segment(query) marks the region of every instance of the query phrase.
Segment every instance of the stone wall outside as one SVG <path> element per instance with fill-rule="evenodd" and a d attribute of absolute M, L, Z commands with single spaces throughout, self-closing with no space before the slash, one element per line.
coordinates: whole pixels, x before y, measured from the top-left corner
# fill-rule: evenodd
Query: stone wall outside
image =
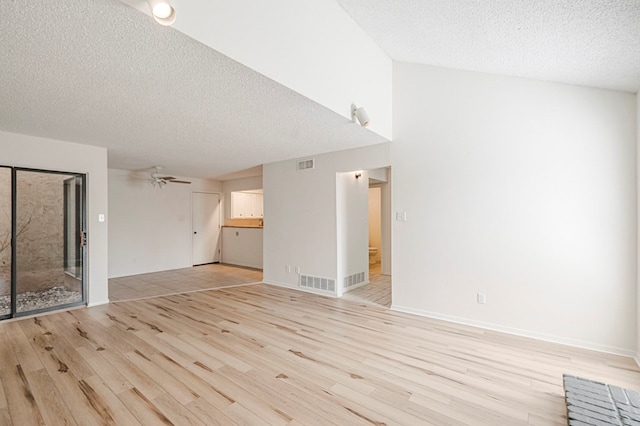
<path fill-rule="evenodd" d="M 11 231 L 11 170 L 7 168 L 0 168 L 0 296 L 10 294 L 10 275 L 11 249 L 10 245 Z"/>
<path fill-rule="evenodd" d="M 64 180 L 70 176 L 22 171 L 18 171 L 17 188 L 18 198 L 17 203 L 18 227 L 17 258 L 18 292 L 35 291 L 65 284 L 64 262 L 64 204 Z M 11 203 L 10 170 L 0 168 L 0 242 L 10 240 L 11 228 Z M 10 294 L 10 275 L 11 249 L 8 247 L 0 253 L 0 295 Z"/>

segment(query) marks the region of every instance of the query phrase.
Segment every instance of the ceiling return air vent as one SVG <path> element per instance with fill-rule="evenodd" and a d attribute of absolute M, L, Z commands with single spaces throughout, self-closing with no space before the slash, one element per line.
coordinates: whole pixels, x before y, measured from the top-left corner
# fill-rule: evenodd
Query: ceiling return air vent
<path fill-rule="evenodd" d="M 297 162 L 297 169 L 298 171 L 310 169 L 314 169 L 315 167 L 315 160 L 313 159 L 308 159 L 304 160 L 301 160 Z"/>

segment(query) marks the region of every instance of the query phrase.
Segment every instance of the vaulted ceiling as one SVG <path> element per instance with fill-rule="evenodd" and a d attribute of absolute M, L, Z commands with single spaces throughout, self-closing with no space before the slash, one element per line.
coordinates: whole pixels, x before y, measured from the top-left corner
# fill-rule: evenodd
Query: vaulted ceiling
<path fill-rule="evenodd" d="M 353 123 L 349 120 L 169 27 L 160 26 L 144 14 L 116 0 L 66 0 L 46 1 L 0 1 L 0 52 L 2 59 L 0 70 L 0 130 L 98 146 L 108 147 L 108 167 L 132 170 L 147 169 L 155 165 L 163 165 L 166 173 L 205 178 L 216 178 L 253 167 L 249 174 L 260 173 L 259 164 L 385 142 L 384 138 Z"/>
<path fill-rule="evenodd" d="M 273 161 L 385 142 L 385 138 L 358 126 L 338 114 L 169 27 L 161 27 L 143 13 L 117 0 L 62 0 L 50 1 L 12 0 L 0 2 L 0 53 L 3 61 L 0 70 L 0 130 L 106 147 L 109 151 L 109 167 L 136 170 L 163 164 L 167 173 L 194 177 L 215 178 Z M 446 0 L 336 0 L 393 60 L 419 63 L 635 92 L 640 88 L 640 2 L 636 0 Z"/>
<path fill-rule="evenodd" d="M 635 0 L 397 0 L 336 0 L 393 60 L 522 77 L 631 92 L 640 90 L 640 1 Z"/>

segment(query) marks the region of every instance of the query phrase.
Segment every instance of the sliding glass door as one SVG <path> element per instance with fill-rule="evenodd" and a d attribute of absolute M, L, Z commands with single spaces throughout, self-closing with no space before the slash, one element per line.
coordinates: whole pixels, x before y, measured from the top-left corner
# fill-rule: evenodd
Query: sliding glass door
<path fill-rule="evenodd" d="M 0 250 L 7 245 L 2 237 L 7 234 L 6 221 L 10 224 L 8 231 L 9 248 L 0 251 L 0 307 L 0 315 L 13 317 L 37 313 L 59 308 L 79 305 L 85 302 L 84 268 L 85 246 L 85 184 L 85 176 L 80 174 L 13 168 L 0 168 L 0 197 L 4 210 L 11 205 L 11 211 L 7 214 L 3 210 L 0 220 Z M 5 194 L 7 190 L 6 180 L 8 180 L 9 204 Z M 6 177 L 7 170 L 11 173 Z"/>
<path fill-rule="evenodd" d="M 12 259 L 12 168 L 4 167 L 0 167 L 0 318 L 11 314 L 11 281 Z"/>
<path fill-rule="evenodd" d="M 64 220 L 64 268 L 66 273 L 77 280 L 81 279 L 83 274 L 82 255 L 82 247 L 84 243 L 82 205 L 81 201 L 83 188 L 82 179 L 79 175 L 64 180 L 64 210 L 63 214 Z"/>

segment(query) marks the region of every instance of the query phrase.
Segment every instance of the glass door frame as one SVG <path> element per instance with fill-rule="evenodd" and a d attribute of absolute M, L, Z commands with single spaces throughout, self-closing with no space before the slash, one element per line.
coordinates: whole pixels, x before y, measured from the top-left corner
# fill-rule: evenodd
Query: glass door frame
<path fill-rule="evenodd" d="M 85 224 L 83 220 L 85 216 L 83 203 L 84 197 L 82 191 L 86 185 L 83 179 L 80 186 L 77 185 L 78 180 L 83 178 L 77 174 L 64 180 L 63 199 L 63 214 L 64 218 L 63 231 L 63 259 L 65 273 L 69 273 L 69 267 L 73 265 L 74 275 L 76 279 L 84 278 L 77 273 L 79 269 L 82 275 L 84 271 L 83 252 L 83 248 L 86 242 Z M 73 227 L 73 231 L 80 239 L 76 249 L 75 248 L 73 260 L 69 258 L 69 230 L 70 225 Z M 74 208 L 74 220 L 72 224 L 67 220 L 70 194 L 68 190 L 71 185 L 69 181 L 73 181 L 72 191 L 75 202 L 72 207 Z M 80 247 L 80 251 L 76 250 Z"/>
<path fill-rule="evenodd" d="M 11 248 L 10 253 L 11 270 L 9 276 L 9 284 L 10 288 L 9 292 L 10 300 L 9 313 L 0 315 L 0 320 L 8 319 L 13 317 L 14 309 L 14 278 L 13 280 L 14 272 L 14 249 L 13 251 L 15 236 L 13 218 L 15 216 L 13 198 L 14 189 L 13 186 L 13 167 L 9 166 L 0 165 L 0 169 L 7 169 L 10 173 L 10 180 L 9 184 L 10 188 L 9 199 L 10 207 L 10 244 Z M 0 201 L 4 202 L 4 200 L 0 200 Z"/>
<path fill-rule="evenodd" d="M 36 315 L 41 313 L 81 306 L 87 305 L 87 254 L 88 244 L 86 236 L 87 234 L 86 189 L 86 174 L 82 173 L 21 167 L 7 166 L 0 164 L 0 168 L 6 168 L 11 170 L 11 309 L 10 313 L 0 316 L 0 320 Z M 80 196 L 80 200 L 75 200 L 80 203 L 79 210 L 81 216 L 80 241 L 79 246 L 81 253 L 79 257 L 82 267 L 81 282 L 82 296 L 80 301 L 27 311 L 21 312 L 17 312 L 17 241 L 17 230 L 18 226 L 17 211 L 17 173 L 20 171 L 65 175 L 72 176 L 81 181 L 81 190 L 77 192 Z"/>

